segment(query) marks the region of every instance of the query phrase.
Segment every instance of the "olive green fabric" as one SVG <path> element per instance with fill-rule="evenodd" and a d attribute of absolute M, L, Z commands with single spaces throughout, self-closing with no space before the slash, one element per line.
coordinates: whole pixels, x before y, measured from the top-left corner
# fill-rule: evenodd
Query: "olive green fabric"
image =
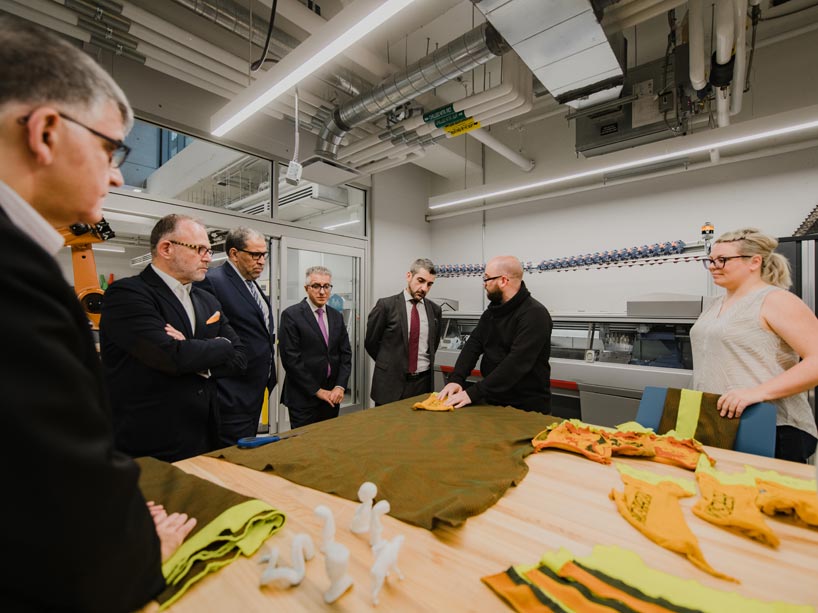
<path fill-rule="evenodd" d="M 256 552 L 264 541 L 282 527 L 285 521 L 284 515 L 262 501 L 244 496 L 201 478 L 191 475 L 172 465 L 146 456 L 136 460 L 141 469 L 139 485 L 146 499 L 163 505 L 168 513 L 183 512 L 197 519 L 196 526 L 176 552 L 163 563 L 162 571 L 166 581 L 166 588 L 157 598 L 163 610 L 177 600 L 198 580 L 228 564 L 241 555 L 249 556 Z"/>
<path fill-rule="evenodd" d="M 664 434 L 672 430 L 676 431 L 682 438 L 693 438 L 702 444 L 725 449 L 733 449 L 739 425 L 740 419 L 730 419 L 721 417 L 717 408 L 717 402 L 721 395 L 675 388 L 668 388 L 662 416 L 656 434 Z M 689 427 L 691 421 L 695 425 L 692 432 Z M 693 406 L 692 401 L 695 397 L 698 406 Z M 680 433 L 680 427 L 686 423 L 688 427 L 682 427 Z"/>
<path fill-rule="evenodd" d="M 410 406 L 426 396 L 418 396 L 292 430 L 297 436 L 252 449 L 228 448 L 209 454 L 256 470 L 269 471 L 296 483 L 356 501 L 359 487 L 365 480 L 375 483 L 378 489 L 377 500 L 386 499 L 390 502 L 391 516 L 427 529 L 443 524 L 458 526 L 470 517 L 481 513 L 498 501 L 509 487 L 520 482 L 529 470 L 523 459 L 534 451 L 530 439 L 557 419 L 543 414 L 496 406 L 469 406 L 449 412 L 414 411 Z"/>

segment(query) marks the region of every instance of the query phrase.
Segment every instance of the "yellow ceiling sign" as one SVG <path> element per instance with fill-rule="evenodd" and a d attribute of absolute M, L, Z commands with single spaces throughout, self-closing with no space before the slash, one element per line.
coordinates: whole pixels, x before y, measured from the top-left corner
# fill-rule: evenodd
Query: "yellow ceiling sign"
<path fill-rule="evenodd" d="M 479 128 L 481 127 L 479 121 L 475 121 L 473 117 L 470 117 L 457 123 L 446 126 L 443 128 L 450 136 L 458 136 Z"/>

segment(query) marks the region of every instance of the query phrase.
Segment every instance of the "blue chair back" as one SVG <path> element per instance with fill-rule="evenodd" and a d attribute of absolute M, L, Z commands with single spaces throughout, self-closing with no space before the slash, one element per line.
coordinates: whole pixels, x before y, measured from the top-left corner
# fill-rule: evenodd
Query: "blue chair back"
<path fill-rule="evenodd" d="M 751 405 L 746 408 L 741 417 L 734 445 L 734 450 L 773 458 L 775 454 L 776 428 L 776 406 L 767 402 Z M 648 386 L 644 390 L 635 420 L 643 426 L 657 430 L 663 413 L 668 388 Z"/>

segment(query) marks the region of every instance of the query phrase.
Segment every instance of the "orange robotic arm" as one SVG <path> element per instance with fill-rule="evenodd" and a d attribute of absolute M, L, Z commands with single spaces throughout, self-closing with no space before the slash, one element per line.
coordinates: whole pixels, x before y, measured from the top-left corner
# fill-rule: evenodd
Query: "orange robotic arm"
<path fill-rule="evenodd" d="M 65 240 L 65 245 L 71 247 L 75 292 L 90 321 L 93 330 L 98 330 L 104 292 L 100 287 L 100 283 L 97 274 L 94 254 L 91 245 L 115 237 L 114 232 L 104 219 L 93 226 L 85 224 L 76 224 L 59 229 Z"/>

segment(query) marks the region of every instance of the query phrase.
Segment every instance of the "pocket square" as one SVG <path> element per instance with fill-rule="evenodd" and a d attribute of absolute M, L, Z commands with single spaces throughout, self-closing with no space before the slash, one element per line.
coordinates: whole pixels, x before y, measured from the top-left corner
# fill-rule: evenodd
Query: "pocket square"
<path fill-rule="evenodd" d="M 216 311 L 208 320 L 207 318 L 206 325 L 207 325 L 218 322 L 220 319 L 220 311 Z"/>

